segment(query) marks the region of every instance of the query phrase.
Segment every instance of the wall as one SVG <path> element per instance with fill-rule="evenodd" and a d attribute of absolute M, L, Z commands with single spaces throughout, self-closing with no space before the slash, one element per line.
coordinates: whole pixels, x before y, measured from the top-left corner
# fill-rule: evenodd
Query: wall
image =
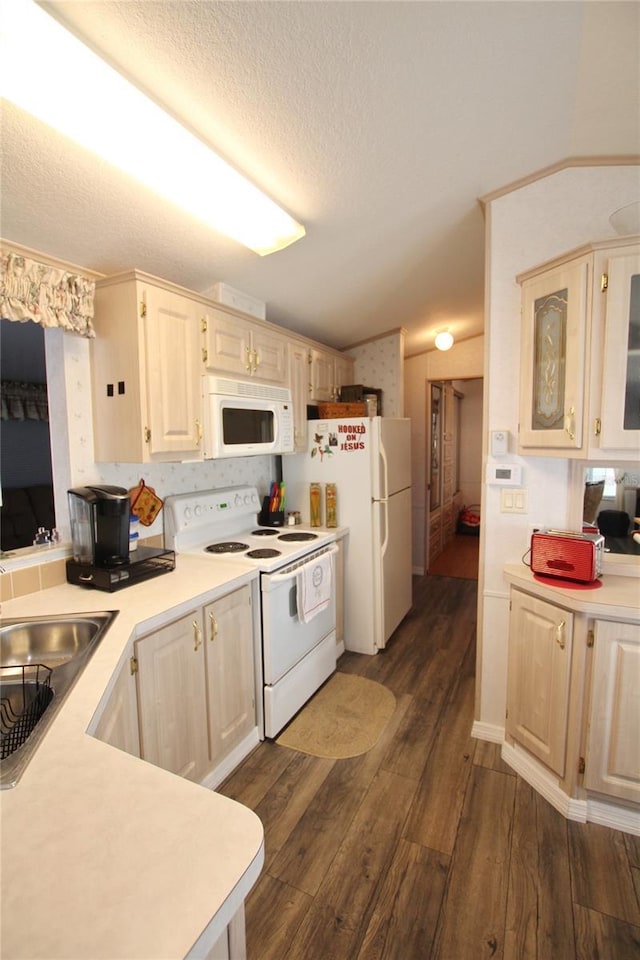
<path fill-rule="evenodd" d="M 404 330 L 397 330 L 392 332 L 346 349 L 345 353 L 354 358 L 354 383 L 383 390 L 383 415 L 387 417 L 405 417 L 404 386 Z"/>
<path fill-rule="evenodd" d="M 488 201 L 486 222 L 484 455 L 486 463 L 488 435 L 493 429 L 509 430 L 511 441 L 509 460 L 523 465 L 523 487 L 527 490 L 528 514 L 500 514 L 500 487 L 490 486 L 483 488 L 478 622 L 478 647 L 475 733 L 487 739 L 503 739 L 506 695 L 506 665 L 508 621 L 508 590 L 502 574 L 503 564 L 519 562 L 527 548 L 531 524 L 566 527 L 568 514 L 569 461 L 562 459 L 516 456 L 513 452 L 517 440 L 518 418 L 520 324 L 520 289 L 514 280 L 517 274 L 583 244 L 616 236 L 608 220 L 612 212 L 638 199 L 638 166 L 570 167 Z"/>
<path fill-rule="evenodd" d="M 483 382 L 482 378 L 462 381 L 453 381 L 453 386 L 463 397 L 460 408 L 459 465 L 458 473 L 459 485 L 465 506 L 480 505 L 482 482 L 482 460 Z"/>
<path fill-rule="evenodd" d="M 425 475 L 426 453 L 425 449 L 426 437 L 426 385 L 429 380 L 450 380 L 482 377 L 484 366 L 484 337 L 480 336 L 456 343 L 447 353 L 435 350 L 407 358 L 405 362 L 405 413 L 412 421 L 412 566 L 415 574 L 423 573 L 425 568 L 424 543 L 426 490 Z"/>

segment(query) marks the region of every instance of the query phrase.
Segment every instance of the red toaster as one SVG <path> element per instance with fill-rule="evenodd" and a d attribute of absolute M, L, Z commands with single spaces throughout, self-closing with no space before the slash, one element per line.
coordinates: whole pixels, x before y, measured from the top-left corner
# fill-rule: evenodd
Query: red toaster
<path fill-rule="evenodd" d="M 602 569 L 602 559 L 604 552 L 604 537 L 599 534 L 577 533 L 553 530 L 540 530 L 531 535 L 531 570 L 540 575 L 573 580 L 583 582 L 592 582 L 600 576 Z"/>

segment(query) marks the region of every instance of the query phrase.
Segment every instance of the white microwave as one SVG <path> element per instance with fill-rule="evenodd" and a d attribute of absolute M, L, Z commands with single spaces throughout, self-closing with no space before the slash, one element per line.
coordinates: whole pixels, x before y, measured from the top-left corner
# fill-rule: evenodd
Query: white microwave
<path fill-rule="evenodd" d="M 290 389 L 249 381 L 236 381 L 205 374 L 202 379 L 204 442 L 204 457 L 210 459 L 294 452 L 294 439 L 293 410 Z"/>

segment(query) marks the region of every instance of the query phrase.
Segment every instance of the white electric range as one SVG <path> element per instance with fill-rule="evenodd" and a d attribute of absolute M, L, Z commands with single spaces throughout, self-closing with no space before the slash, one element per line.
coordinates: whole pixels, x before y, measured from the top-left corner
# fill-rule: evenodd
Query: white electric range
<path fill-rule="evenodd" d="M 259 571 L 261 604 L 262 679 L 265 731 L 266 737 L 275 737 L 335 669 L 336 663 L 334 555 L 337 551 L 334 532 L 299 526 L 260 526 L 256 520 L 261 504 L 255 486 L 237 486 L 168 496 L 163 504 L 165 547 L 180 553 L 197 554 L 213 563 L 235 561 L 255 567 Z M 300 610 L 301 578 L 311 574 L 331 585 L 329 601 L 324 600 L 321 610 L 310 618 Z"/>

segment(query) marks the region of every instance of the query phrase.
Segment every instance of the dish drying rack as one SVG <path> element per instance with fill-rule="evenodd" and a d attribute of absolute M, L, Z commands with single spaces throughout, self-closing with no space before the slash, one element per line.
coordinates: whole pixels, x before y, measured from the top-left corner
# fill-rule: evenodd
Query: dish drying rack
<path fill-rule="evenodd" d="M 51 669 L 43 664 L 28 664 L 19 666 L 0 667 L 0 760 L 8 757 L 24 744 L 54 697 L 54 692 L 51 687 Z"/>

